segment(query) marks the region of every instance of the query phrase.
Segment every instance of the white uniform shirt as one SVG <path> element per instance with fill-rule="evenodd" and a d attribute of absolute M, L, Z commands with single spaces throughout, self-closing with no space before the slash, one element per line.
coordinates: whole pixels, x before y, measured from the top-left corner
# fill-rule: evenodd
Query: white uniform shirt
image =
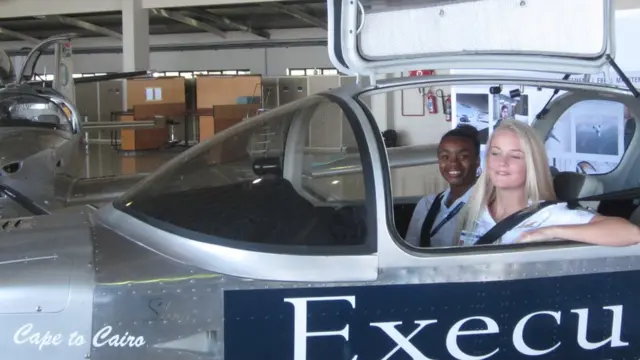
<path fill-rule="evenodd" d="M 566 203 L 557 203 L 559 204 L 550 205 L 542 209 L 503 235 L 500 241 L 493 244 L 511 244 L 516 242 L 522 233 L 526 231 L 543 227 L 559 225 L 573 225 L 586 224 L 596 215 L 594 212 L 580 208 L 574 209 L 569 209 Z M 483 235 L 496 225 L 496 222 L 490 213 L 486 205 L 475 222 L 475 227 L 470 231 L 463 231 L 459 244 L 462 245 L 472 245 Z"/>
<path fill-rule="evenodd" d="M 420 241 L 422 227 L 428 212 L 435 199 L 438 194 L 430 194 L 420 199 L 415 208 L 405 237 L 405 241 L 415 246 L 420 246 Z M 438 232 L 434 234 L 431 240 L 431 247 L 438 247 L 453 246 L 458 242 L 455 238 L 456 224 L 456 219 L 463 211 L 459 211 L 456 215 L 440 228 Z M 446 202 L 450 194 L 450 187 L 443 193 L 441 206 L 433 224 L 432 229 L 434 229 L 446 218 L 449 213 L 457 207 L 460 202 L 467 203 L 471 194 L 472 187 L 464 194 L 453 202 L 450 207 L 446 207 Z"/>

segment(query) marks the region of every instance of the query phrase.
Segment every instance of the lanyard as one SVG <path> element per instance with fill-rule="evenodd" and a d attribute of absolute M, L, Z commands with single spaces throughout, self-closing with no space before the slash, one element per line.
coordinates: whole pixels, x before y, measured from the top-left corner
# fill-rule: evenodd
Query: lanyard
<path fill-rule="evenodd" d="M 430 237 L 432 237 L 448 222 L 454 217 L 457 215 L 464 205 L 464 202 L 460 202 L 455 208 L 451 210 L 443 220 L 434 228 L 432 230 L 430 233 Z"/>

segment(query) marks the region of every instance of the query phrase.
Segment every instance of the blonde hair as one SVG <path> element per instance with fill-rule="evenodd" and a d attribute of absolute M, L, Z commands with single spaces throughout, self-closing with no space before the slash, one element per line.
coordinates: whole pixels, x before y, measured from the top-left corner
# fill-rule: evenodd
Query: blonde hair
<path fill-rule="evenodd" d="M 535 204 L 542 200 L 556 200 L 556 195 L 554 189 L 546 151 L 544 144 L 533 128 L 524 122 L 510 119 L 501 122 L 488 140 L 487 147 L 491 146 L 492 139 L 497 132 L 504 131 L 511 131 L 519 138 L 522 150 L 524 154 L 526 168 L 525 193 L 526 198 Z M 495 200 L 496 194 L 496 189 L 484 171 L 477 181 L 464 212 L 459 218 L 459 224 L 458 229 L 472 230 L 475 226 L 475 222 L 485 207 Z M 488 150 L 484 156 L 486 165 L 490 152 Z"/>

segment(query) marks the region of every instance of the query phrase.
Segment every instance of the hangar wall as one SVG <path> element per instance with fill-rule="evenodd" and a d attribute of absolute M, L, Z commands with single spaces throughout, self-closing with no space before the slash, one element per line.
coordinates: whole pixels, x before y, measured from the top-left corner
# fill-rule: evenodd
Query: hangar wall
<path fill-rule="evenodd" d="M 265 76 L 279 76 L 286 75 L 286 68 L 333 68 L 328 56 L 326 47 L 322 46 L 316 47 L 301 47 L 254 49 L 207 50 L 172 52 L 154 52 L 150 54 L 151 69 L 159 71 L 200 70 L 220 70 L 249 69 L 252 74 L 261 74 Z M 74 58 L 74 73 L 111 72 L 122 71 L 123 65 L 122 54 L 76 54 Z M 53 68 L 53 56 L 48 56 L 40 61 L 38 72 L 51 73 Z"/>
<path fill-rule="evenodd" d="M 329 59 L 326 46 L 295 46 L 293 47 L 249 48 L 218 50 L 172 51 L 151 51 L 150 56 L 150 65 L 153 70 L 164 71 L 197 70 L 250 69 L 252 74 L 261 74 L 265 76 L 277 76 L 286 75 L 286 69 L 291 67 L 296 68 L 333 67 Z M 123 71 L 122 53 L 112 53 L 122 48 L 122 42 L 118 39 L 101 37 L 103 38 L 81 38 L 73 41 L 74 49 L 84 52 L 94 51 L 97 53 L 75 53 L 74 58 L 74 73 L 85 73 Z M 193 45 L 212 46 L 232 44 L 237 47 L 246 42 L 257 43 L 266 41 L 251 34 L 239 32 L 230 32 L 225 39 L 221 39 L 212 34 L 200 33 L 150 36 L 151 46 Z M 272 41 L 326 40 L 326 31 L 319 29 L 287 29 L 270 31 Z M 10 53 L 32 45 L 25 42 L 17 41 L 0 43 L 0 48 Z M 53 68 L 53 56 L 43 56 L 40 61 L 38 72 Z"/>

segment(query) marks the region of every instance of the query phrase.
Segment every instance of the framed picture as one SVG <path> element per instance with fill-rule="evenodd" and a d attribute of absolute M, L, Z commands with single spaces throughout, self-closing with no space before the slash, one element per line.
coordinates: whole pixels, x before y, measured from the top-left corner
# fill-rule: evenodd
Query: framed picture
<path fill-rule="evenodd" d="M 492 123 L 490 115 L 489 102 L 489 95 L 486 93 L 476 93 L 464 91 L 465 92 L 454 92 L 452 95 L 452 122 L 454 127 L 464 124 L 473 126 L 480 131 L 481 144 L 486 144 L 486 141 L 491 131 Z"/>

